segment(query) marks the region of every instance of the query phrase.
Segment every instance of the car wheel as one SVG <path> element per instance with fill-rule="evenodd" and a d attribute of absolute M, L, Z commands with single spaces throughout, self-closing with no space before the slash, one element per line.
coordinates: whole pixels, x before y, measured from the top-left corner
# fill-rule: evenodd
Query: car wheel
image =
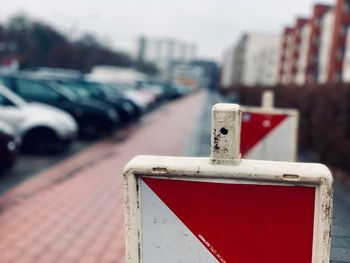
<path fill-rule="evenodd" d="M 80 124 L 80 135 L 81 137 L 86 139 L 90 139 L 98 137 L 102 133 L 102 129 L 101 125 L 98 121 L 94 119 L 89 119 L 87 118 L 83 120 L 82 121 Z"/>
<path fill-rule="evenodd" d="M 62 148 L 55 132 L 51 129 L 43 127 L 44 128 L 36 128 L 32 130 L 31 130 L 24 136 L 22 146 L 22 151 L 26 153 L 36 153 L 40 154 L 47 153 L 51 153 L 58 152 L 62 150 Z"/>

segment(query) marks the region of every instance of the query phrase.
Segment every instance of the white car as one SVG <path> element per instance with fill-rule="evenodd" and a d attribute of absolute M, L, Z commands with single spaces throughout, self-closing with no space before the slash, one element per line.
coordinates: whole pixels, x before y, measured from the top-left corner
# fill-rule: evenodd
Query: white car
<path fill-rule="evenodd" d="M 78 129 L 77 123 L 75 121 L 70 115 L 56 108 L 44 104 L 36 103 L 28 103 L 15 94 L 4 86 L 0 84 L 0 119 L 12 125 L 21 137 L 22 141 L 22 148 L 24 151 L 37 152 L 59 151 L 64 149 L 76 137 Z"/>
<path fill-rule="evenodd" d="M 110 82 L 106 84 L 111 88 L 111 95 L 113 94 L 113 90 L 117 91 L 115 92 L 120 92 L 129 99 L 133 101 L 136 105 L 144 111 L 150 106 L 150 99 L 142 94 L 132 86 L 128 84 L 124 83 L 123 83 Z"/>

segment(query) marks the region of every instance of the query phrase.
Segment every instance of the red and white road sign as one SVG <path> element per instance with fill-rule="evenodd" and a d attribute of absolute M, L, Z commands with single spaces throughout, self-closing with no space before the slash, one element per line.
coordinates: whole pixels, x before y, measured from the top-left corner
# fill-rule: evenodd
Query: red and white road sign
<path fill-rule="evenodd" d="M 212 137 L 212 152 L 210 158 L 168 157 L 160 156 L 140 156 L 133 159 L 125 168 L 126 248 L 126 259 L 128 263 L 140 262 L 149 263 L 177 262 L 262 263 L 328 263 L 330 251 L 330 229 L 332 217 L 332 177 L 328 169 L 320 164 L 311 164 L 248 160 L 240 159 L 238 150 L 240 112 L 238 108 L 220 104 L 213 112 Z"/>
<path fill-rule="evenodd" d="M 141 177 L 141 190 L 142 232 L 144 252 L 144 262 L 155 262 L 154 259 L 164 259 L 157 262 L 168 262 L 169 256 L 181 262 L 283 262 L 287 263 L 304 262 L 311 262 L 312 256 L 312 242 L 314 222 L 315 187 L 293 187 L 274 185 L 236 184 L 220 182 L 209 182 L 163 179 L 147 177 Z M 192 253 L 193 249 L 200 253 Z M 181 246 L 180 250 L 177 244 Z"/>
<path fill-rule="evenodd" d="M 296 161 L 297 143 L 298 119 L 298 112 L 294 110 L 267 108 L 243 107 L 241 131 L 241 151 L 243 158 L 262 160 L 287 161 Z"/>
<path fill-rule="evenodd" d="M 331 213 L 332 207 L 332 178 L 327 168 L 319 164 L 285 163 L 267 161 L 241 160 L 240 165 L 212 165 L 208 158 L 196 158 L 141 156 L 131 161 L 126 169 L 126 212 L 127 262 L 161 263 L 166 262 L 224 262 L 251 263 L 255 262 L 266 263 L 310 263 L 329 262 Z"/>

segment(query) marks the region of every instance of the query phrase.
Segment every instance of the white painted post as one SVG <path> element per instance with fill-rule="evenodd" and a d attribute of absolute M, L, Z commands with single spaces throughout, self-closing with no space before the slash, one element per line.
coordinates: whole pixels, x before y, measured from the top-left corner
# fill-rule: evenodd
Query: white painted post
<path fill-rule="evenodd" d="M 274 106 L 274 95 L 273 91 L 265 91 L 263 92 L 262 101 L 262 107 L 265 109 L 272 109 Z"/>
<path fill-rule="evenodd" d="M 214 164 L 238 164 L 241 156 L 240 151 L 240 142 L 241 120 L 241 113 L 240 106 L 236 104 L 228 104 L 220 103 L 213 106 L 212 111 L 212 120 L 211 143 L 211 162 Z"/>

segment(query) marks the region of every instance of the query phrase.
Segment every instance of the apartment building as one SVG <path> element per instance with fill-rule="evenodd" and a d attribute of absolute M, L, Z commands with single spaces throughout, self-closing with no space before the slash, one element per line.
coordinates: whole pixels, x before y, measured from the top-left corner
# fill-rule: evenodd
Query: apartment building
<path fill-rule="evenodd" d="M 320 54 L 322 54 L 321 49 L 320 51 L 321 45 L 322 31 L 322 27 L 325 15 L 333 12 L 330 5 L 317 4 L 314 5 L 312 15 L 309 22 L 310 26 L 310 34 L 309 39 L 307 59 L 306 74 L 306 82 L 317 82 L 318 78 L 319 70 L 319 66 Z"/>
<path fill-rule="evenodd" d="M 308 61 L 307 59 L 309 51 L 309 45 L 311 33 L 311 21 L 305 18 L 298 18 L 296 21 L 294 26 L 285 28 L 283 33 L 281 45 L 281 55 L 279 60 L 278 81 L 280 83 L 287 84 L 296 83 L 301 85 L 306 82 L 306 70 Z"/>
<path fill-rule="evenodd" d="M 289 80 L 288 73 L 290 71 L 289 67 L 290 65 L 289 61 L 291 50 L 291 43 L 293 39 L 293 29 L 289 27 L 288 27 L 284 29 L 284 31 L 282 37 L 280 52 L 279 64 L 278 73 L 278 83 L 288 84 Z"/>
<path fill-rule="evenodd" d="M 346 81 L 350 81 L 350 34 L 349 30 L 350 22 L 350 0 L 337 0 L 334 6 L 320 4 L 316 4 L 313 9 L 310 19 L 297 19 L 296 24 L 291 28 L 284 29 L 281 46 L 281 55 L 279 67 L 279 83 L 287 84 L 292 83 L 301 85 L 307 82 L 315 82 L 322 83 Z"/>
<path fill-rule="evenodd" d="M 337 49 L 338 61 L 341 65 L 341 78 L 343 82 L 350 82 L 350 32 L 349 28 L 350 24 L 350 1 L 341 0 L 337 2 L 337 6 L 335 10 L 335 16 L 339 16 L 335 20 L 335 26 L 339 27 L 338 31 L 341 36 L 336 36 L 334 31 L 333 37 L 337 38 L 339 41 L 334 41 L 333 48 L 332 52 Z M 332 72 L 332 66 L 329 72 L 332 78 L 332 73 L 336 72 L 336 67 L 340 65 L 335 65 Z M 334 53 L 333 56 L 334 58 Z"/>
<path fill-rule="evenodd" d="M 191 61 L 196 58 L 197 52 L 197 46 L 195 43 L 177 40 L 177 39 L 161 37 L 160 38 L 144 37 L 139 37 L 136 42 L 134 56 L 137 61 L 141 63 L 147 62 L 155 64 L 158 68 L 163 78 L 167 78 L 167 75 L 169 71 L 169 66 L 172 62 L 176 61 L 181 62 L 187 62 Z"/>
<path fill-rule="evenodd" d="M 237 43 L 226 49 L 223 55 L 221 70 L 222 74 L 221 75 L 221 86 L 225 87 L 229 87 L 233 85 L 239 85 L 243 83 L 243 74 L 245 66 L 245 55 L 246 47 L 248 36 L 247 34 L 243 34 L 237 42 Z"/>
<path fill-rule="evenodd" d="M 345 47 L 345 52 L 343 60 L 343 61 L 342 80 L 345 82 L 350 82 L 350 30 L 347 30 L 347 33 Z"/>
<path fill-rule="evenodd" d="M 334 6 L 330 5 L 318 4 L 314 5 L 310 17 L 306 18 L 297 18 L 292 26 L 286 27 L 280 37 L 261 34 L 248 34 L 240 39 L 240 40 L 231 51 L 230 61 L 231 65 L 230 74 L 232 74 L 231 79 L 234 84 L 253 85 L 272 85 L 277 82 L 283 84 L 296 84 L 301 85 L 308 83 L 350 82 L 350 0 L 336 0 Z M 280 38 L 280 43 L 276 47 L 274 41 Z M 279 54 L 276 60 L 277 66 L 274 65 L 275 54 Z"/>
<path fill-rule="evenodd" d="M 350 23 L 350 0 L 337 0 L 336 4 L 334 8 L 334 23 L 332 35 L 329 63 L 328 78 L 328 82 L 338 82 L 342 80 L 342 75 L 343 65 L 346 48 L 346 41 L 347 33 Z"/>
<path fill-rule="evenodd" d="M 304 82 L 304 78 L 300 75 L 303 75 L 299 72 L 302 70 L 301 67 L 305 67 L 305 60 L 303 56 L 307 47 L 304 43 L 307 43 L 307 38 L 309 35 L 309 25 L 308 27 L 309 20 L 304 18 L 298 18 L 295 23 L 294 27 L 292 29 L 288 49 L 288 55 L 286 59 L 287 67 L 287 71 L 285 72 L 286 76 L 281 77 L 287 79 L 285 84 L 296 83 L 296 77 L 300 78 L 300 82 Z"/>
<path fill-rule="evenodd" d="M 233 50 L 233 84 L 241 84 L 243 83 L 243 79 L 245 67 L 246 63 L 245 58 L 247 47 L 248 35 L 244 34 L 239 40 Z"/>
<path fill-rule="evenodd" d="M 234 47 L 228 47 L 224 52 L 222 57 L 221 76 L 221 85 L 225 87 L 228 87 L 234 84 L 234 49 L 235 51 Z"/>
<path fill-rule="evenodd" d="M 307 60 L 310 49 L 309 43 L 310 45 L 311 27 L 311 23 L 309 20 L 305 20 L 303 19 L 299 28 L 297 23 L 297 28 L 295 33 L 296 35 L 295 37 L 299 40 L 296 47 L 295 48 L 297 49 L 296 54 L 297 54 L 295 58 L 295 72 L 294 79 L 292 78 L 293 82 L 299 85 L 301 85 L 305 84 L 306 80 Z"/>
<path fill-rule="evenodd" d="M 334 26 L 335 14 L 333 9 L 330 9 L 329 11 L 325 13 L 321 20 L 320 39 L 319 52 L 318 67 L 317 82 L 320 83 L 327 83 L 328 81 L 328 76 L 330 61 L 330 55 L 332 43 L 332 34 Z"/>
<path fill-rule="evenodd" d="M 221 82 L 222 86 L 243 85 L 251 86 L 256 85 L 273 85 L 277 83 L 278 77 L 279 52 L 280 50 L 280 36 L 276 34 L 250 33 L 248 34 L 244 34 L 234 46 L 226 50 L 222 66 L 222 80 Z"/>

